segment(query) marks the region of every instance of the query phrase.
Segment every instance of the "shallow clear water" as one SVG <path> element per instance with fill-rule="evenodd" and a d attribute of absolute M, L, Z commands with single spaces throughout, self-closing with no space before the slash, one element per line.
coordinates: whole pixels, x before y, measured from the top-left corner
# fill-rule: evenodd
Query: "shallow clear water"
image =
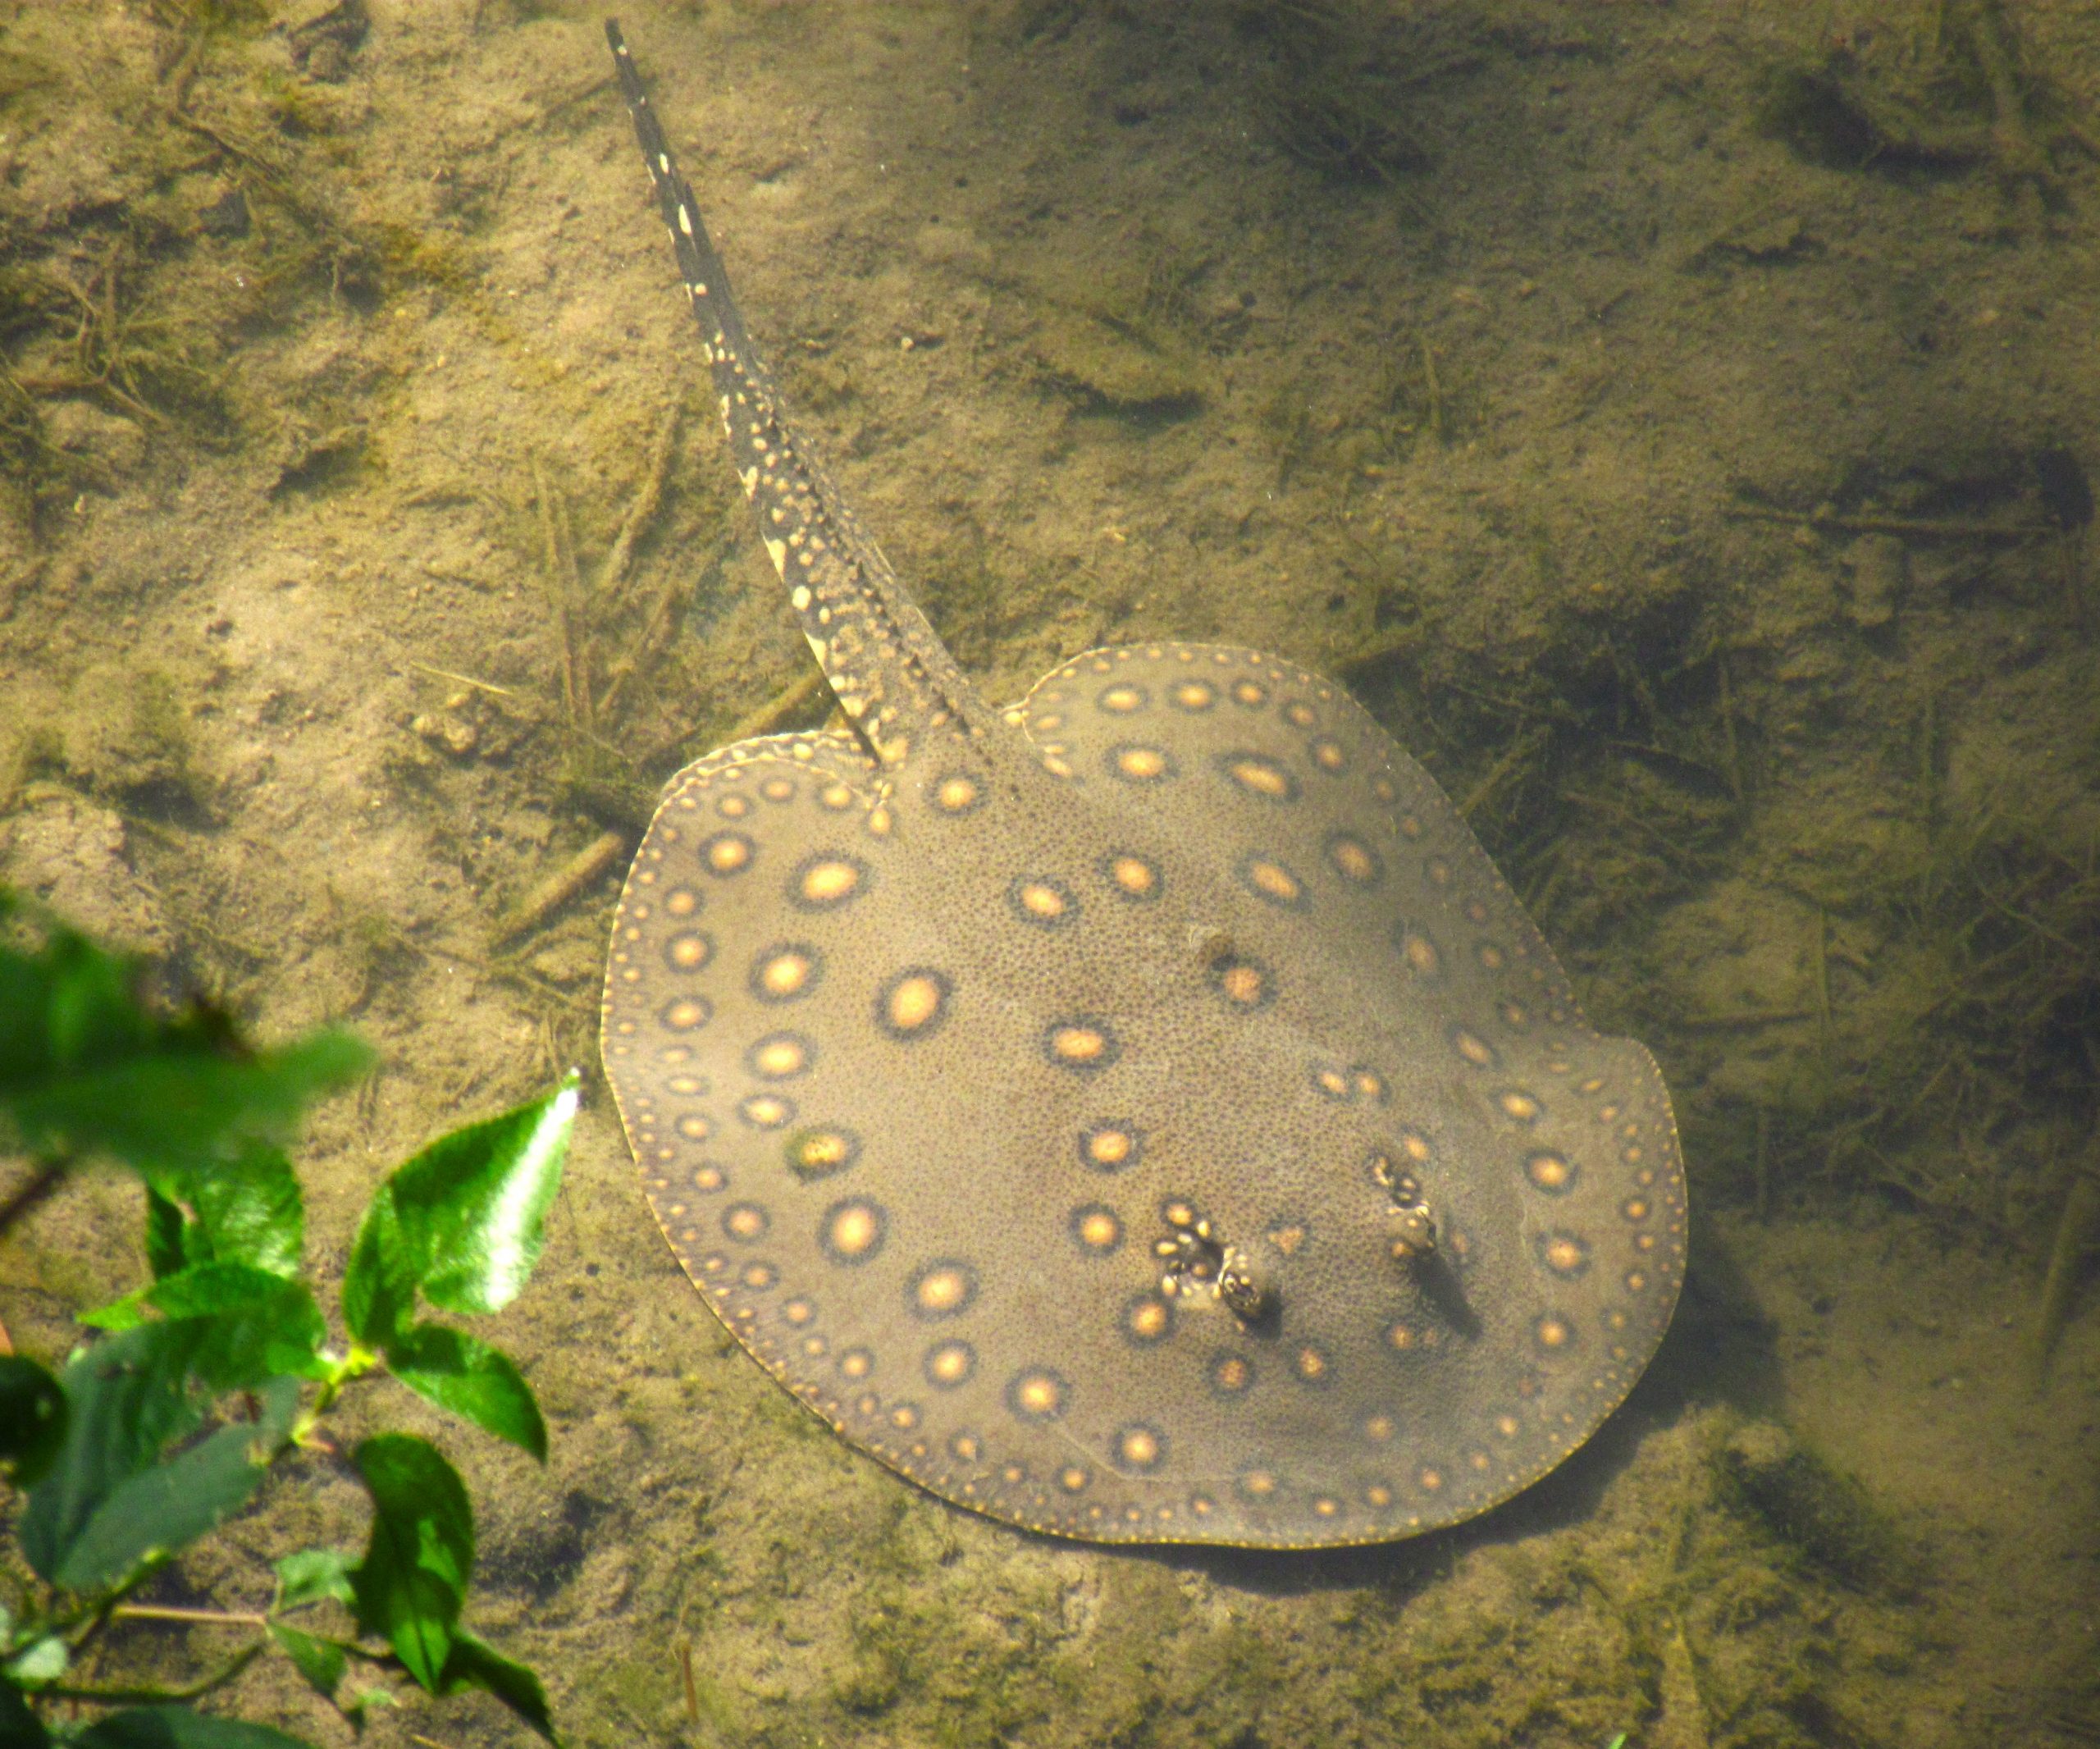
<path fill-rule="evenodd" d="M 1567 966 L 1593 1020 L 1655 1050 L 1675 1097 L 1693 1206 L 1691 1274 L 1672 1333 L 1627 1405 L 1556 1473 L 1487 1516 L 1435 1536 L 1334 1555 L 1106 1550 L 1034 1538 L 943 1505 L 845 1448 L 737 1350 L 664 1249 L 605 1099 L 587 1115 L 542 1277 L 507 1323 L 555 1432 L 546 1471 L 450 1441 L 482 1493 L 482 1631 L 543 1668 L 577 1742 L 895 1744 L 2057 1744 L 2099 1735 L 2093 1529 L 2100 1316 L 2075 1256 L 2045 1379 L 2036 1377 L 2045 1266 L 2091 1152 L 2100 1007 L 2100 582 L 2090 549 L 2100 21 L 2072 3 L 1124 5 L 631 7 L 624 18 L 760 342 L 847 493 L 966 669 L 1002 700 L 1093 644 L 1188 637 L 1267 649 L 1344 682 L 1458 802 Z M 517 942 L 491 941 L 499 916 L 604 833 L 632 834 L 671 770 L 736 735 L 821 721 L 803 645 L 744 518 L 592 13 L 495 3 L 377 8 L 368 34 L 238 16 L 180 64 L 185 31 L 120 9 L 33 5 L 5 24 L 7 217 L 7 290 L 11 501 L 0 560 L 0 874 L 158 954 L 276 1032 L 348 1017 L 386 1057 L 377 1087 L 322 1114 L 310 1139 L 317 1249 L 339 1250 L 372 1174 L 425 1134 L 596 1058 L 596 990 L 619 866 Z M 0 1310 L 24 1346 L 63 1347 L 68 1310 L 134 1269 L 123 1195 L 86 1184 L 0 1259 Z M 507 1724 L 467 1701 L 382 1715 L 380 1740 L 497 1741 Z M 356 1535 L 354 1494 L 330 1481 L 273 1509 L 313 1538 Z M 327 1731 L 285 1674 L 258 1665 L 239 1696 L 252 1715 Z M 188 1576 L 224 1607 L 253 1606 L 258 1580 L 240 1537 Z"/>

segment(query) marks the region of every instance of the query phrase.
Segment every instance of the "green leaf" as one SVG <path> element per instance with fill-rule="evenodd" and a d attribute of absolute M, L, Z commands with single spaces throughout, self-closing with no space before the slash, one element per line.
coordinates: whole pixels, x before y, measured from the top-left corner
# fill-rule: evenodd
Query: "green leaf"
<path fill-rule="evenodd" d="M 342 1308 L 346 1326 L 355 1340 L 377 1348 L 393 1340 L 408 1328 L 423 1265 L 422 1257 L 403 1231 L 390 1182 L 383 1182 L 373 1196 L 359 1226 L 346 1268 L 342 1290 Z"/>
<path fill-rule="evenodd" d="M 336 1642 L 304 1633 L 281 1622 L 268 1622 L 267 1629 L 310 1685 L 322 1696 L 331 1701 L 345 1674 L 347 1660 L 344 1648 Z"/>
<path fill-rule="evenodd" d="M 372 1061 L 368 1048 L 348 1034 L 322 1032 L 274 1051 L 246 1052 L 225 1026 L 167 1022 L 116 1054 L 90 1054 L 86 1062 L 48 1062 L 27 1075 L 0 1076 L 0 1110 L 11 1114 L 22 1151 L 35 1153 L 107 1153 L 142 1170 L 184 1170 L 200 1161 L 238 1157 L 244 1144 L 288 1132 L 304 1107 L 319 1095 L 358 1078 Z"/>
<path fill-rule="evenodd" d="M 252 1496 L 297 1413 L 300 1395 L 297 1380 L 274 1380 L 262 1394 L 261 1418 L 222 1427 L 168 1460 L 130 1476 L 112 1488 L 69 1542 L 51 1576 L 63 1588 L 84 1591 L 121 1581 L 153 1558 L 175 1552 L 221 1524 Z"/>
<path fill-rule="evenodd" d="M 396 1175 L 396 1197 L 404 1211 L 426 1210 L 431 1267 L 421 1285 L 431 1304 L 454 1313 L 486 1313 L 500 1311 L 523 1291 L 545 1243 L 545 1217 L 559 1190 L 560 1174 L 581 1094 L 573 1073 L 554 1092 L 498 1118 L 440 1140 L 442 1160 L 427 1153 Z"/>
<path fill-rule="evenodd" d="M 148 1253 L 157 1273 L 215 1254 L 285 1272 L 287 1249 L 296 1258 L 296 1207 L 289 1226 L 284 1199 L 288 1167 L 269 1161 L 266 1144 L 285 1133 L 314 1097 L 364 1073 L 371 1053 L 349 1034 L 324 1031 L 270 1051 L 253 1048 L 224 1012 L 201 1005 L 170 1016 L 141 1002 L 142 961 L 107 951 L 41 909 L 0 889 L 0 917 L 11 925 L 0 947 L 0 1151 L 62 1161 L 73 1156 L 110 1153 L 149 1176 L 187 1173 L 204 1164 L 227 1167 L 235 1181 L 200 1201 L 196 1235 L 171 1216 L 184 1197 L 167 1183 L 154 1184 L 161 1203 L 149 1206 Z"/>
<path fill-rule="evenodd" d="M 243 1721 L 204 1715 L 180 1706 L 130 1708 L 98 1719 L 71 1738 L 79 1749 L 311 1749 L 303 1740 L 269 1728 Z"/>
<path fill-rule="evenodd" d="M 242 1263 L 204 1262 L 178 1271 L 94 1311 L 79 1314 L 80 1322 L 105 1331 L 122 1331 L 144 1323 L 149 1308 L 174 1317 L 210 1320 L 191 1364 L 199 1380 L 217 1390 L 248 1389 L 272 1377 L 322 1377 L 328 1369 L 317 1353 L 326 1337 L 326 1323 L 306 1285 Z"/>
<path fill-rule="evenodd" d="M 276 1564 L 279 1587 L 271 1613 L 286 1611 L 329 1598 L 352 1608 L 355 1601 L 349 1576 L 352 1561 L 345 1551 L 328 1549 L 308 1549 L 282 1557 Z"/>
<path fill-rule="evenodd" d="M 425 1297 L 441 1309 L 464 1313 L 492 1313 L 510 1303 L 527 1282 L 544 1243 L 544 1218 L 559 1188 L 560 1171 L 579 1098 L 576 1078 L 571 1075 L 555 1091 L 500 1116 L 441 1136 L 392 1175 L 389 1186 Z"/>
<path fill-rule="evenodd" d="M 0 1744 L 6 1749 L 47 1749 L 51 1739 L 43 1724 L 30 1707 L 21 1690 L 11 1683 L 0 1679 Z"/>
<path fill-rule="evenodd" d="M 19 1488 L 32 1486 L 48 1471 L 64 1444 L 68 1419 L 66 1399 L 58 1380 L 38 1362 L 21 1355 L 0 1355 L 0 1475 Z"/>
<path fill-rule="evenodd" d="M 103 1306 L 75 1314 L 78 1322 L 108 1333 L 116 1333 L 135 1328 L 147 1322 L 148 1297 L 152 1284 L 147 1284 Z"/>
<path fill-rule="evenodd" d="M 544 1463 L 546 1454 L 546 1430 L 532 1390 L 509 1359 L 499 1350 L 471 1336 L 444 1326 L 424 1323 L 407 1332 L 385 1350 L 388 1366 L 402 1382 L 430 1401 L 524 1449 Z"/>
<path fill-rule="evenodd" d="M 203 1412 L 190 1388 L 191 1363 L 203 1336 L 203 1321 L 158 1321 L 103 1340 L 74 1357 L 61 1376 L 70 1411 L 64 1445 L 53 1468 L 30 1492 L 16 1531 L 24 1555 L 40 1576 L 51 1580 L 86 1523 L 116 1487 L 153 1464 L 162 1445 L 194 1432 Z"/>
<path fill-rule="evenodd" d="M 366 1557 L 349 1574 L 360 1627 L 386 1639 L 416 1682 L 436 1692 L 472 1566 L 474 1539 L 471 1505 L 464 1486 L 444 1456 L 427 1442 L 407 1435 L 386 1434 L 364 1441 L 353 1456 L 372 1497 L 374 1514 Z"/>
<path fill-rule="evenodd" d="M 57 1634 L 46 1634 L 8 1659 L 4 1674 L 11 1683 L 34 1689 L 57 1681 L 65 1675 L 71 1662 L 66 1642 Z"/>
<path fill-rule="evenodd" d="M 279 1148 L 249 1139 L 230 1156 L 204 1163 L 146 1167 L 148 1194 L 146 1243 L 149 1263 L 158 1280 L 208 1261 L 240 1263 L 289 1279 L 299 1274 L 304 1224 L 303 1193 L 290 1162 Z"/>
<path fill-rule="evenodd" d="M 135 998 L 139 961 L 101 950 L 90 938 L 0 890 L 0 920 L 25 916 L 37 940 L 27 948 L 12 940 L 0 948 L 0 1101 L 71 1064 L 136 1050 L 152 1038 L 152 1029 Z"/>
<path fill-rule="evenodd" d="M 300 1272 L 304 1226 L 303 1191 L 289 1159 L 276 1148 L 258 1144 L 247 1147 L 237 1158 L 193 1175 L 188 1199 L 197 1212 L 197 1225 L 211 1257 L 222 1262 L 244 1263 L 288 1279 Z"/>
<path fill-rule="evenodd" d="M 463 1631 L 455 1631 L 452 1648 L 442 1674 L 441 1692 L 450 1694 L 468 1687 L 480 1688 L 495 1696 L 550 1742 L 558 1742 L 543 1687 L 535 1673 L 527 1665 L 502 1657 L 485 1643 Z"/>
<path fill-rule="evenodd" d="M 288 1375 L 317 1378 L 327 1370 L 317 1354 L 326 1336 L 326 1323 L 307 1285 L 244 1263 L 203 1263 L 162 1280 L 147 1290 L 148 1302 L 172 1319 L 206 1318 L 210 1322 L 193 1365 L 199 1376 L 217 1390 L 248 1389 L 267 1378 Z"/>
<path fill-rule="evenodd" d="M 409 1328 L 418 1289 L 444 1310 L 491 1313 L 509 1304 L 528 1278 L 544 1241 L 544 1217 L 559 1186 L 559 1172 L 578 1098 L 573 1075 L 555 1092 L 495 1118 L 442 1135 L 395 1171 L 374 1194 L 353 1246 L 342 1290 L 345 1321 L 355 1340 L 376 1347 L 399 1342 Z"/>

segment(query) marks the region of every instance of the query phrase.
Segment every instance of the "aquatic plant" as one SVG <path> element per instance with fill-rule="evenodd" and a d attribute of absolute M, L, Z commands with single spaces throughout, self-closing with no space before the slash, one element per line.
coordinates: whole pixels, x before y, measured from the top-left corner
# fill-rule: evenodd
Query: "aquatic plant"
<path fill-rule="evenodd" d="M 2073 155 L 2100 158 L 2100 136 L 2064 89 L 2029 62 L 2020 37 L 2002 0 L 1939 0 L 1931 26 L 1907 38 L 1888 30 L 1822 36 L 1812 48 L 1766 64 L 1754 81 L 1753 123 L 1809 162 L 1834 169 L 1956 173 L 1988 167 L 2006 191 L 2057 208 L 2064 201 L 2059 166 Z"/>
<path fill-rule="evenodd" d="M 1815 975 L 1796 1044 L 1767 1088 L 1764 1174 L 1858 1182 L 1970 1232 L 2008 1231 L 2002 1174 L 1978 1172 L 1977 1158 L 2017 1126 L 2083 1108 L 2092 1068 L 2082 1043 L 2100 1017 L 2100 838 L 2075 819 L 1987 798 L 1971 811 L 1845 847 L 1812 827 L 1791 884 L 1821 911 Z M 1921 796 L 1921 813 L 1945 805 Z"/>
<path fill-rule="evenodd" d="M 553 1726 L 538 1678 L 460 1625 L 475 1555 L 472 1504 L 464 1483 L 436 1445 L 405 1432 L 372 1431 L 345 1452 L 329 1421 L 344 1395 L 388 1374 L 427 1400 L 544 1460 L 546 1431 L 530 1386 L 500 1349 L 420 1311 L 486 1315 L 514 1299 L 536 1263 L 578 1098 L 575 1080 L 504 1115 L 443 1135 L 381 1180 L 362 1222 L 344 1276 L 339 1347 L 303 1270 L 303 1190 L 280 1143 L 307 1103 L 364 1074 L 369 1053 L 349 1035 L 329 1031 L 263 1050 L 215 1010 L 157 1012 L 135 994 L 141 968 L 0 890 L 0 1152 L 26 1159 L 29 1176 L 0 1206 L 0 1237 L 89 1162 L 115 1161 L 143 1181 L 149 1282 L 79 1317 L 98 1334 L 54 1370 L 0 1342 L 0 1475 L 20 1496 L 4 1553 L 17 1605 L 0 1613 L 0 1740 L 17 1749 L 69 1742 L 118 1749 L 178 1742 L 199 1749 L 294 1749 L 295 1738 L 191 1710 L 272 1647 L 354 1726 L 393 1696 L 386 1686 L 348 1683 L 351 1669 L 404 1676 L 433 1695 L 484 1689 L 550 1740 Z M 314 1453 L 349 1464 L 373 1509 L 364 1552 L 310 1546 L 281 1557 L 269 1608 L 247 1614 L 136 1601 L 140 1590 L 252 1501 L 266 1477 Z M 178 1683 L 98 1681 L 81 1674 L 127 1622 L 239 1626 L 253 1631 L 241 1650 L 201 1676 Z"/>
<path fill-rule="evenodd" d="M 1915 1578 L 1915 1564 L 1892 1524 L 1860 1485 L 1795 1437 L 1772 1422 L 1755 1422 L 1737 1428 L 1719 1441 L 1714 1454 L 1722 1502 L 1771 1535 L 1794 1555 L 1847 1587 L 1901 1593 Z"/>
<path fill-rule="evenodd" d="M 1385 30 L 1384 11 L 1350 0 L 1285 0 L 1285 3 L 1242 6 L 1237 16 L 1242 34 L 1267 43 L 1272 53 L 1266 75 L 1255 88 L 1274 139 L 1289 155 L 1335 180 L 1386 185 L 1404 172 L 1426 168 L 1428 153 L 1409 118 L 1410 100 L 1425 80 L 1416 70 L 1404 68 Z"/>

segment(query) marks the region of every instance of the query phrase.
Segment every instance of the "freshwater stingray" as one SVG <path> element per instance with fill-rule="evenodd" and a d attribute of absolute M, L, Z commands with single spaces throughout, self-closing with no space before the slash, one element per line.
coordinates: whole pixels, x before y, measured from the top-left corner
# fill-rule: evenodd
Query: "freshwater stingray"
<path fill-rule="evenodd" d="M 619 904 L 604 1002 L 604 1062 L 651 1206 L 676 1258 L 737 1341 L 845 1439 L 946 1500 L 1029 1528 L 1096 1541 L 1308 1546 L 1399 1538 L 1483 1512 L 1561 1463 L 1620 1402 L 1661 1340 L 1685 1259 L 1685 1189 L 1669 1094 L 1646 1050 L 1588 1026 L 1551 952 L 1436 783 L 1340 687 L 1261 652 L 1162 640 L 1079 655 L 1003 709 L 965 677 L 789 420 L 732 299 L 722 266 L 615 25 L 607 26 L 623 88 L 694 314 L 736 467 L 768 552 L 847 726 L 738 742 L 690 765 L 668 785 Z"/>

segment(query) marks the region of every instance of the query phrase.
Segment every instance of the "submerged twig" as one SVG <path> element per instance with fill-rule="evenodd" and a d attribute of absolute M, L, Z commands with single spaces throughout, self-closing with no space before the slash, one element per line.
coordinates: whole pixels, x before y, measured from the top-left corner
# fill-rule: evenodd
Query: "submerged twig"
<path fill-rule="evenodd" d="M 1829 1051 L 1834 1028 L 1829 970 L 1829 922 L 1828 911 L 1818 906 L 1815 961 L 1819 1010 L 1824 1051 Z"/>
<path fill-rule="evenodd" d="M 623 583 L 631 564 L 633 547 L 659 513 L 675 451 L 682 409 L 675 400 L 665 412 L 652 443 L 647 470 L 596 579 L 596 594 L 603 597 Z"/>
<path fill-rule="evenodd" d="M 39 1165 L 32 1176 L 0 1204 L 0 1235 L 4 1235 L 22 1218 L 57 1190 L 72 1162 L 71 1155 L 63 1158 L 45 1162 Z"/>
<path fill-rule="evenodd" d="M 2046 1384 L 2050 1361 L 2069 1317 L 2075 1278 L 2084 1254 L 2100 1235 L 2100 1124 L 2096 1124 L 2082 1158 L 2075 1166 L 2055 1233 L 2038 1309 L 2030 1359 L 2033 1382 L 2038 1390 Z"/>
<path fill-rule="evenodd" d="M 546 583 L 561 640 L 564 704 L 572 728 L 587 736 L 595 729 L 595 697 L 588 672 L 588 649 L 580 620 L 580 587 L 566 505 L 550 483 L 537 454 L 532 458 L 532 470 L 542 534 Z"/>
<path fill-rule="evenodd" d="M 812 666 L 770 700 L 746 714 L 714 741 L 724 746 L 778 732 L 783 724 L 798 713 L 826 684 L 823 671 Z M 653 769 L 666 754 L 673 752 L 690 738 L 689 732 L 683 731 L 657 746 L 637 763 L 646 769 Z"/>
<path fill-rule="evenodd" d="M 681 1635 L 677 1645 L 686 1717 L 688 1724 L 696 1726 L 701 1722 L 691 1642 Z"/>
<path fill-rule="evenodd" d="M 1459 815 L 1469 820 L 1476 811 L 1547 736 L 1548 731 L 1533 728 L 1515 737 L 1495 763 L 1459 806 Z"/>
<path fill-rule="evenodd" d="M 539 926 L 598 880 L 628 852 L 630 841 L 623 833 L 605 831 L 528 893 L 505 916 L 499 920 L 491 935 L 491 944 L 500 946 Z"/>
<path fill-rule="evenodd" d="M 1681 1016 L 1674 1023 L 1687 1030 L 1753 1030 L 1771 1025 L 1796 1023 L 1817 1017 L 1817 1009 L 1797 1007 L 1764 1010 L 1749 1010 L 1721 1013 Z"/>
<path fill-rule="evenodd" d="M 419 661 L 411 660 L 407 665 L 418 671 L 452 683 L 508 699 L 516 696 L 514 690 L 467 674 Z"/>
<path fill-rule="evenodd" d="M 1844 533 L 1879 533 L 1940 539 L 2020 541 L 2055 534 L 2058 532 L 2052 524 L 2022 523 L 2002 523 L 1977 520 L 1846 514 L 1821 510 L 1800 512 L 1745 505 L 1724 506 L 1723 514 L 1730 519 L 1769 522 Z"/>
<path fill-rule="evenodd" d="M 151 1705 L 179 1703 L 196 1700 L 235 1680 L 270 1642 L 260 1637 L 232 1657 L 217 1670 L 190 1683 L 172 1686 L 144 1685 L 105 1687 L 86 1687 L 54 1683 L 39 1692 L 52 1697 L 101 1704 Z"/>
<path fill-rule="evenodd" d="M 652 445 L 649 468 L 599 573 L 594 598 L 602 602 L 622 585 L 631 565 L 633 546 L 659 514 L 674 452 L 682 409 L 675 401 L 667 410 Z M 670 632 L 683 583 L 675 575 L 665 582 L 630 646 L 609 666 L 605 689 L 594 705 L 596 720 L 609 719 L 628 683 L 651 658 Z"/>
<path fill-rule="evenodd" d="M 120 1603 L 110 1612 L 112 1620 L 146 1620 L 190 1624 L 262 1627 L 267 1625 L 267 1618 L 260 1613 Z"/>
<path fill-rule="evenodd" d="M 1760 1223 L 1769 1223 L 1770 1210 L 1770 1114 L 1768 1107 L 1760 1103 L 1755 1114 L 1754 1139 L 1755 1216 Z"/>
<path fill-rule="evenodd" d="M 1721 652 L 1718 660 L 1719 699 L 1725 756 L 1725 776 L 1733 800 L 1739 806 L 1745 800 L 1729 662 L 1725 650 Z"/>

